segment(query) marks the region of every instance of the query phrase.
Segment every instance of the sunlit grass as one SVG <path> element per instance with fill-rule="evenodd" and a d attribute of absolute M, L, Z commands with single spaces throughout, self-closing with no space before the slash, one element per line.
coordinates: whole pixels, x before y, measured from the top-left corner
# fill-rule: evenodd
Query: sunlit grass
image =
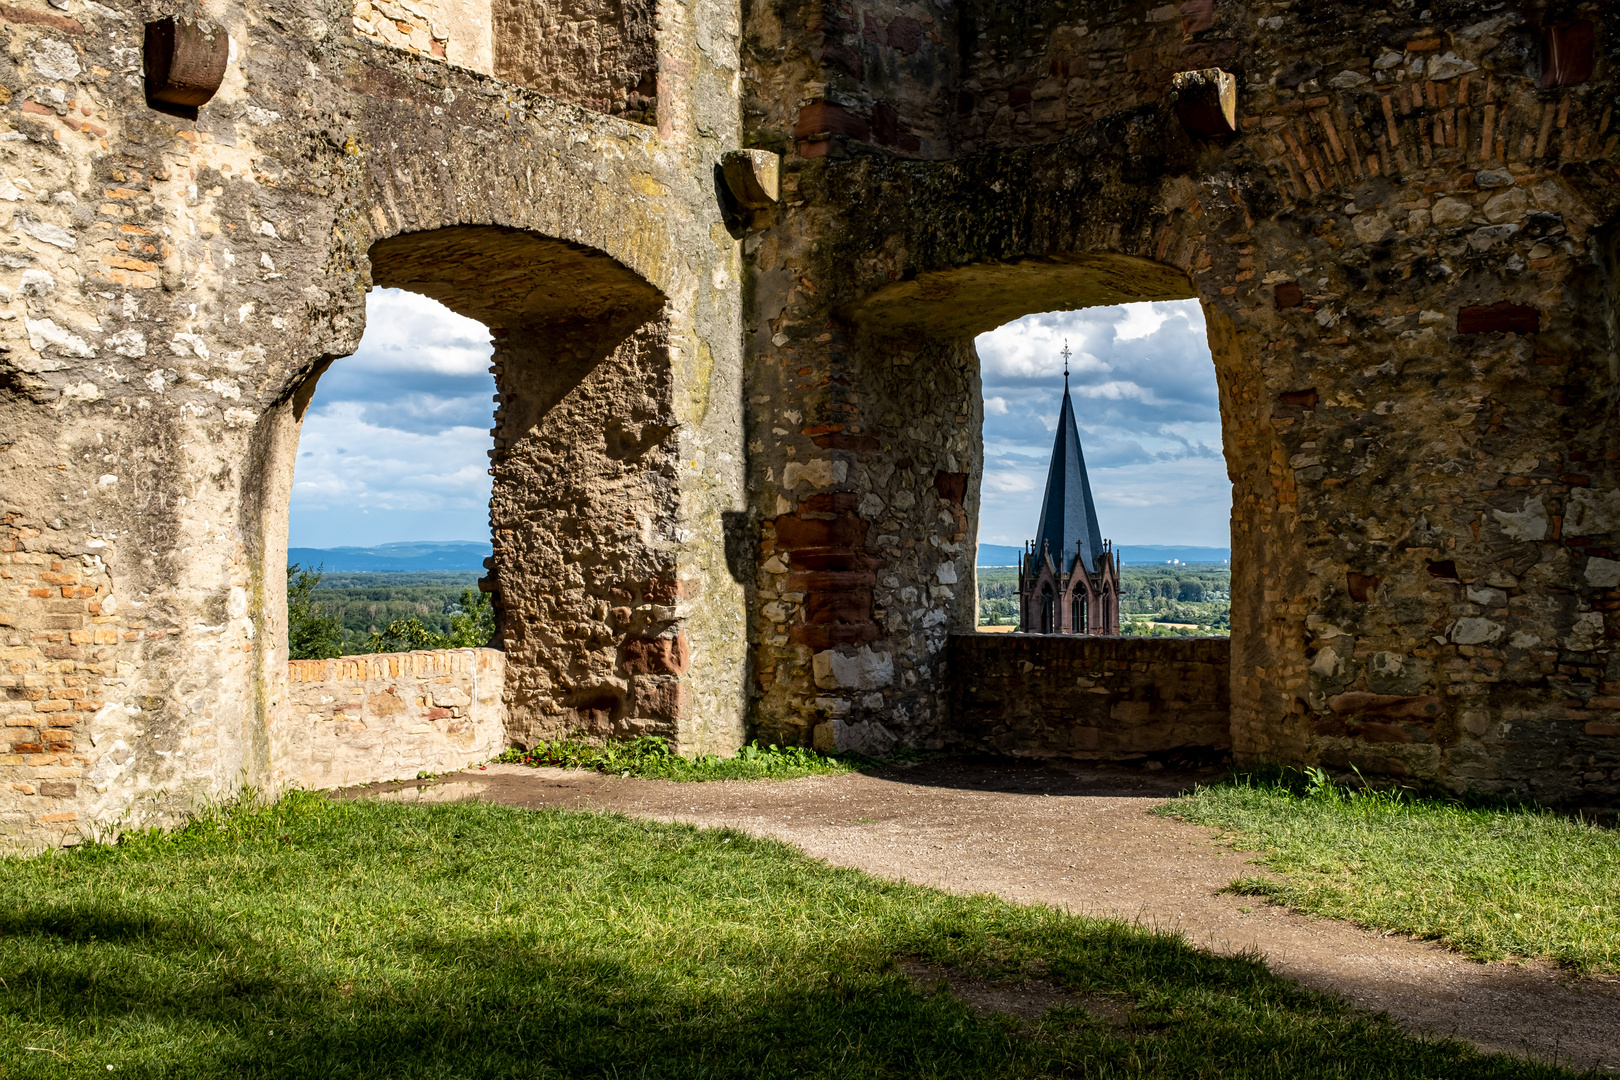
<path fill-rule="evenodd" d="M 123 843 L 0 863 L 0 1077 L 281 1077 L 839 1077 L 1557 1077 L 1562 1071 L 1403 1035 L 1393 1026 L 1272 976 L 1258 960 L 1215 958 L 1174 937 L 981 897 L 961 897 L 828 867 L 776 842 L 607 815 L 521 810 L 487 804 L 402 804 L 294 794 L 269 807 L 248 801 L 207 814 L 182 832 L 128 837 Z M 1113 1003 L 1096 1014 L 1068 1007 L 1031 1026 L 973 1009 L 907 979 L 896 967 L 906 957 L 989 979 L 1018 979 L 1038 965 L 1044 979 Z"/>
<path fill-rule="evenodd" d="M 1620 832 L 1524 805 L 1484 807 L 1367 789 L 1354 791 L 1332 785 L 1320 773 L 1241 778 L 1203 788 L 1158 810 L 1228 832 L 1237 846 L 1263 852 L 1263 864 L 1285 876 L 1280 881 L 1257 878 L 1235 883 L 1234 888 L 1306 911 L 1442 941 L 1476 958 L 1538 957 L 1593 971 L 1620 971 Z"/>

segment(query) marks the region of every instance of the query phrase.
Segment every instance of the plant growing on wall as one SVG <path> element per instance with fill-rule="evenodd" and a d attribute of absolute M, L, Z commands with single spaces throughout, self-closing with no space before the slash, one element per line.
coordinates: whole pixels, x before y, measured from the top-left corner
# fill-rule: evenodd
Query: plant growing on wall
<path fill-rule="evenodd" d="M 322 607 L 314 602 L 312 595 L 322 579 L 324 564 L 315 568 L 305 568 L 295 562 L 287 567 L 287 595 L 289 659 L 325 659 L 341 655 L 342 627 L 338 617 L 326 613 Z"/>

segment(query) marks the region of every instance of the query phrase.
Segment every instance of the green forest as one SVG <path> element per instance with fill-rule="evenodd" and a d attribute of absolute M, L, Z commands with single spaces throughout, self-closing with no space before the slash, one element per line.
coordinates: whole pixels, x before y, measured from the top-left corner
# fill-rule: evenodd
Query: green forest
<path fill-rule="evenodd" d="M 1126 636 L 1175 637 L 1226 636 L 1230 629 L 1230 569 L 1222 565 L 1126 565 L 1121 574 L 1121 632 Z M 980 604 L 979 622 L 980 626 L 1011 626 L 1017 624 L 1017 569 L 1010 567 L 981 567 L 977 569 Z"/>
<path fill-rule="evenodd" d="M 478 572 L 330 573 L 294 564 L 288 568 L 289 643 L 291 659 L 317 659 L 344 655 L 485 645 L 493 634 L 494 624 L 489 595 L 477 591 Z M 1230 572 L 1226 566 L 1196 565 L 1128 565 L 1122 573 L 1122 633 L 1127 636 L 1168 637 L 1226 636 L 1230 629 Z M 1017 623 L 1017 570 L 1009 567 L 979 567 L 980 626 L 1011 626 Z"/>
<path fill-rule="evenodd" d="M 490 597 L 477 589 L 478 572 L 324 573 L 320 567 L 308 568 L 295 563 L 287 568 L 290 659 L 321 659 L 335 656 L 439 648 L 477 647 L 488 643 L 494 628 Z"/>

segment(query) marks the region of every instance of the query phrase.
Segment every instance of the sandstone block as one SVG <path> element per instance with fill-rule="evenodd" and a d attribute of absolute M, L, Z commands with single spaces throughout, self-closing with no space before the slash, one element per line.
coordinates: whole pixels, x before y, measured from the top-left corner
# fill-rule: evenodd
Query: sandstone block
<path fill-rule="evenodd" d="M 690 662 L 689 648 L 685 634 L 681 633 L 674 636 L 665 636 L 627 640 L 623 645 L 620 666 L 625 673 L 632 675 L 679 675 L 685 672 Z"/>

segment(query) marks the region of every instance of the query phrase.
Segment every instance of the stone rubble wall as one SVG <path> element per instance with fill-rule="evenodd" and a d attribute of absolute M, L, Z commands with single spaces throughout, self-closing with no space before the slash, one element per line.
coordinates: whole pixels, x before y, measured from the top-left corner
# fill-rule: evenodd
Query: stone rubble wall
<path fill-rule="evenodd" d="M 1011 633 L 952 635 L 948 649 L 949 746 L 1018 757 L 1112 760 L 1204 761 L 1220 759 L 1230 752 L 1230 642 L 1225 639 L 1147 639 Z"/>
<path fill-rule="evenodd" d="M 417 777 L 421 772 L 436 773 L 458 770 L 500 754 L 506 747 L 504 692 L 505 657 L 498 649 L 480 648 L 339 657 L 327 660 L 294 660 L 288 664 L 288 705 L 286 715 L 274 732 L 272 751 L 278 786 L 320 790 Z"/>
<path fill-rule="evenodd" d="M 591 561 L 605 594 L 568 593 L 569 620 L 525 641 L 525 662 L 609 652 L 622 693 L 692 752 L 740 746 L 745 717 L 744 592 L 725 524 L 742 506 L 740 251 L 714 198 L 716 159 L 737 141 L 735 55 L 709 47 L 736 19 L 705 7 L 657 33 L 669 102 L 663 130 L 579 108 L 457 62 L 455 5 L 414 0 L 416 20 L 445 18 L 446 57 L 382 42 L 354 23 L 353 6 L 289 13 L 252 4 L 209 12 L 232 42 L 223 84 L 194 120 L 148 107 L 142 88 L 143 21 L 163 12 L 114 4 L 17 0 L 0 21 L 0 518 L 25 565 L 0 591 L 9 684 L 0 690 L 8 717 L 56 717 L 15 727 L 0 780 L 7 849 L 38 849 L 77 835 L 181 822 L 202 801 L 228 797 L 245 783 L 273 793 L 289 699 L 284 575 L 287 515 L 300 423 L 321 373 L 360 344 L 368 286 L 396 286 L 441 297 L 503 341 L 533 341 L 524 363 L 554 364 L 552 327 L 572 323 L 620 332 L 602 356 L 651 319 L 652 346 L 588 379 L 599 450 L 621 454 L 571 488 L 516 491 L 500 507 L 503 547 L 523 553 L 544 543 L 521 532 L 571 518 L 598 528 L 545 571 Z M 524 398 L 501 405 L 528 415 L 520 430 L 498 416 L 495 425 L 527 464 L 585 448 L 547 444 L 575 434 L 546 418 L 559 401 Z M 506 563 L 489 584 L 523 602 L 571 586 Z M 701 636 L 678 664 L 636 660 L 636 649 L 676 649 Z M 99 615 L 54 607 L 112 598 Z M 78 578 L 65 586 L 42 581 L 35 571 Z M 631 604 L 606 594 L 628 582 Z"/>
<path fill-rule="evenodd" d="M 96 548 L 68 553 L 27 549 L 40 533 L 8 516 L 0 519 L 0 723 L 0 845 L 30 850 L 77 836 L 93 816 L 84 805 L 99 803 L 111 784 L 129 765 L 140 703 L 107 703 L 124 694 L 140 654 L 148 647 L 160 647 L 165 631 L 149 631 L 136 604 L 121 606 Z M 217 748 L 203 722 L 191 727 L 183 751 L 204 755 Z"/>
<path fill-rule="evenodd" d="M 949 453 L 954 396 L 948 378 L 924 425 L 875 413 L 902 358 L 960 347 L 975 334 L 1026 314 L 1142 299 L 1197 298 L 1203 306 L 1219 388 L 1225 457 L 1233 484 L 1232 740 L 1236 758 L 1310 763 L 1566 803 L 1611 803 L 1620 796 L 1620 527 L 1615 230 L 1620 221 L 1620 137 L 1610 99 L 1620 52 L 1599 5 L 1578 2 L 1547 13 L 1468 1 L 1408 9 L 1334 2 L 1160 5 L 1100 1 L 1030 8 L 1027 38 L 1007 32 L 1002 73 L 1014 127 L 961 140 L 943 162 L 885 144 L 868 121 L 838 120 L 821 146 L 794 130 L 798 114 L 835 100 L 823 52 L 775 46 L 793 27 L 769 27 L 748 54 L 758 143 L 785 148 L 783 200 L 744 242 L 756 278 L 748 335 L 753 476 L 765 556 L 780 537 L 779 497 L 803 508 L 806 492 L 783 490 L 790 464 L 831 456 L 812 497 L 856 512 L 891 465 Z M 902 657 L 918 672 L 940 670 L 931 638 L 846 641 L 789 655 L 800 611 L 789 606 L 759 639 L 759 702 L 768 722 L 858 728 L 860 697 L 818 694 L 820 676 L 842 669 L 861 683 L 895 682 Z M 1224 57 L 1239 86 L 1239 132 L 1220 141 L 1190 136 L 1159 82 L 1203 56 Z M 1083 22 L 1086 80 L 1115 79 L 1043 128 L 1032 84 L 1024 129 L 1013 94 L 1061 28 Z M 854 533 L 867 575 L 923 598 L 940 582 Z M 1549 68 L 1547 41 L 1576 41 L 1598 27 L 1592 62 Z M 958 75 L 963 94 L 999 95 L 969 42 Z M 996 23 L 999 8 L 973 5 L 959 25 Z M 918 503 L 905 525 L 920 530 L 935 508 Z M 830 432 L 853 437 L 830 452 L 816 443 Z M 930 746 L 923 728 L 891 733 Z"/>

